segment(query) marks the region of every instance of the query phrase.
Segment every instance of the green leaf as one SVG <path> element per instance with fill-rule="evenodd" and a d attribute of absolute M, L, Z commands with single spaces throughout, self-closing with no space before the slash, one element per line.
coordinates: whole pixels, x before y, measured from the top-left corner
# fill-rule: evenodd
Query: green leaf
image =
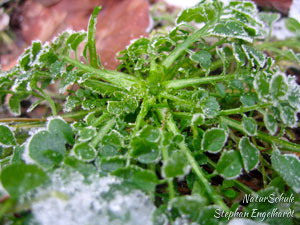
<path fill-rule="evenodd" d="M 40 104 L 44 101 L 44 99 L 40 99 L 38 100 L 31 104 L 31 105 L 27 110 L 27 112 L 31 112 Z"/>
<path fill-rule="evenodd" d="M 208 51 L 202 50 L 198 51 L 200 52 L 196 52 L 191 55 L 190 54 L 190 59 L 195 62 L 200 64 L 200 65 L 203 69 L 208 70 L 210 67 L 212 62 L 211 61 L 212 56 L 211 55 Z"/>
<path fill-rule="evenodd" d="M 120 168 L 125 167 L 126 163 L 126 158 L 125 158 L 121 156 L 114 156 L 116 157 L 111 157 L 103 158 L 101 159 L 99 167 L 100 167 L 101 171 L 105 172 L 110 173 Z"/>
<path fill-rule="evenodd" d="M 116 131 L 113 131 L 109 134 L 104 136 L 101 142 L 100 153 L 101 156 L 106 157 L 113 156 L 117 155 L 121 153 L 120 151 L 123 145 L 123 140 L 121 134 Z"/>
<path fill-rule="evenodd" d="M 254 82 L 254 87 L 256 90 L 260 98 L 266 98 L 270 93 L 270 82 L 266 74 L 267 73 L 260 72 L 256 74 Z"/>
<path fill-rule="evenodd" d="M 23 145 L 20 146 L 18 145 L 14 147 L 12 156 L 11 161 L 11 163 L 19 163 L 23 162 L 23 160 L 22 156 L 25 150 L 25 146 Z"/>
<path fill-rule="evenodd" d="M 291 106 L 299 111 L 300 111 L 300 87 L 296 82 L 296 77 L 289 76 L 288 78 L 289 80 L 288 84 L 289 86 L 289 90 L 288 101 Z"/>
<path fill-rule="evenodd" d="M 234 179 L 238 177 L 241 174 L 243 166 L 242 163 L 241 157 L 238 151 L 230 150 L 228 151 L 224 151 L 221 156 L 221 157 L 218 162 L 217 165 L 216 169 L 219 174 L 223 177 L 227 179 Z"/>
<path fill-rule="evenodd" d="M 48 178 L 44 171 L 39 168 L 38 166 L 34 165 L 30 165 L 19 163 L 15 163 L 17 164 L 12 164 L 7 166 L 2 170 L 1 175 L 1 182 L 4 188 L 7 190 L 11 197 L 16 198 L 22 195 L 31 190 L 32 190 L 46 182 Z"/>
<path fill-rule="evenodd" d="M 219 114 L 220 106 L 218 102 L 215 97 L 210 96 L 204 100 L 201 104 L 203 111 L 206 117 L 210 118 L 214 118 L 215 117 Z"/>
<path fill-rule="evenodd" d="M 65 155 L 66 151 L 65 144 L 65 140 L 58 136 L 47 131 L 41 131 L 32 136 L 28 143 L 27 148 L 29 152 L 29 156 L 41 166 L 44 168 L 48 169 L 52 168 L 63 160 L 63 156 Z"/>
<path fill-rule="evenodd" d="M 193 21 L 198 23 L 211 21 L 215 18 L 216 14 L 216 10 L 209 2 L 207 3 L 203 3 L 203 2 L 191 8 L 186 9 L 181 12 L 177 18 L 176 23 L 179 24 L 183 22 L 189 22 Z"/>
<path fill-rule="evenodd" d="M 71 71 L 67 72 L 63 74 L 62 75 L 60 82 L 59 89 L 59 93 L 63 94 L 69 86 L 74 84 L 77 80 L 78 79 L 78 75 L 77 71 Z"/>
<path fill-rule="evenodd" d="M 245 105 L 245 107 L 255 105 L 257 103 L 257 99 L 258 100 L 256 95 L 251 93 L 247 93 L 243 95 L 240 98 L 240 100 L 244 107 Z"/>
<path fill-rule="evenodd" d="M 151 171 L 142 169 L 136 166 L 129 166 L 127 167 L 118 169 L 111 174 L 124 179 L 124 183 L 134 188 L 136 188 L 146 192 L 153 192 L 158 182 L 158 180 L 155 174 Z"/>
<path fill-rule="evenodd" d="M 89 79 L 83 82 L 83 86 L 87 87 L 87 88 L 96 93 L 104 95 L 111 95 L 117 91 L 120 91 L 121 89 L 114 85 L 106 82 L 104 82 L 97 80 L 91 79 Z"/>
<path fill-rule="evenodd" d="M 287 103 L 280 103 L 278 108 L 279 108 L 280 113 L 280 117 L 283 123 L 285 124 L 289 127 L 297 127 L 297 119 L 298 121 L 297 115 L 297 111 Z"/>
<path fill-rule="evenodd" d="M 161 134 L 159 129 L 151 126 L 145 126 L 137 135 L 137 136 L 132 139 L 130 144 L 131 148 L 131 150 L 130 155 L 138 160 L 139 162 L 148 164 L 149 163 L 153 163 L 160 159 L 159 142 Z"/>
<path fill-rule="evenodd" d="M 14 134 L 11 129 L 7 126 L 2 124 L 0 124 L 0 146 L 7 147 L 8 147 L 12 146 L 16 144 L 16 140 Z"/>
<path fill-rule="evenodd" d="M 63 119 L 59 118 L 54 118 L 49 120 L 47 128 L 48 128 L 49 132 L 58 137 L 64 141 L 69 144 L 74 144 L 74 140 L 73 133 L 72 129 L 69 124 L 66 123 Z"/>
<path fill-rule="evenodd" d="M 88 141 L 95 137 L 97 133 L 96 128 L 92 127 L 85 127 L 79 131 L 79 136 L 78 140 L 82 142 Z"/>
<path fill-rule="evenodd" d="M 259 162 L 259 150 L 250 142 L 249 138 L 245 137 L 244 137 L 240 139 L 239 143 L 239 147 L 242 158 L 243 164 L 246 171 L 246 172 L 250 172 L 252 170 L 256 168 Z"/>
<path fill-rule="evenodd" d="M 145 139 L 150 142 L 154 143 L 158 143 L 161 137 L 161 134 L 159 129 L 155 127 L 151 126 L 146 126 L 139 132 L 138 136 Z"/>
<path fill-rule="evenodd" d="M 70 45 L 71 49 L 75 51 L 76 51 L 79 45 L 79 44 L 85 40 L 87 35 L 86 32 L 82 32 L 83 31 L 79 32 L 76 32 L 71 34 L 68 38 L 66 42 L 66 44 Z"/>
<path fill-rule="evenodd" d="M 87 40 L 88 38 L 87 44 L 87 48 L 89 52 L 90 65 L 93 67 L 97 68 L 99 67 L 97 51 L 96 50 L 96 31 L 97 17 L 102 8 L 103 7 L 98 6 L 96 7 L 95 7 L 89 20 L 88 29 Z"/>
<path fill-rule="evenodd" d="M 239 45 L 235 43 L 232 44 L 233 50 L 233 55 L 236 60 L 238 64 L 242 66 L 245 65 L 246 61 L 246 56 L 243 50 L 240 45 Z"/>
<path fill-rule="evenodd" d="M 225 144 L 227 140 L 227 134 L 225 130 L 220 128 L 212 128 L 212 129 L 205 131 L 201 144 L 201 148 L 205 151 L 207 151 L 213 153 L 217 153 L 221 151 Z"/>
<path fill-rule="evenodd" d="M 217 83 L 215 87 L 216 91 L 221 97 L 225 97 L 226 93 L 226 88 L 224 84 L 222 83 Z"/>
<path fill-rule="evenodd" d="M 299 21 L 294 18 L 288 18 L 285 20 L 285 24 L 288 30 L 290 30 L 291 32 L 298 33 L 299 35 L 300 31 L 300 25 Z"/>
<path fill-rule="evenodd" d="M 244 50 L 246 56 L 251 63 L 252 66 L 254 66 L 256 65 L 262 68 L 265 66 L 266 62 L 266 58 L 265 54 L 261 51 L 254 48 L 248 45 L 242 45 L 242 49 Z"/>
<path fill-rule="evenodd" d="M 95 174 L 97 171 L 96 167 L 92 164 L 84 162 L 72 156 L 66 156 L 64 160 L 64 164 L 70 167 L 79 172 L 83 175 L 87 177 L 88 176 L 92 174 Z"/>
<path fill-rule="evenodd" d="M 295 155 L 289 154 L 281 155 L 277 148 L 275 146 L 271 157 L 271 159 L 272 165 L 275 170 L 283 179 L 295 192 L 299 193 L 300 191 L 300 181 L 299 176 L 300 166 L 300 162 L 299 158 Z"/>
<path fill-rule="evenodd" d="M 275 115 L 273 115 L 269 112 L 265 112 L 264 115 L 264 122 L 267 129 L 271 135 L 275 135 L 276 131 L 277 133 L 278 128 L 278 124 L 274 116 Z"/>
<path fill-rule="evenodd" d="M 247 135 L 251 136 L 255 136 L 257 133 L 257 125 L 256 120 L 251 117 L 249 117 L 243 116 L 242 123 L 243 130 L 244 130 Z"/>
<path fill-rule="evenodd" d="M 183 196 L 177 197 L 173 199 L 169 202 L 169 208 L 176 209 L 179 211 L 180 215 L 183 215 L 190 220 L 194 221 L 198 218 L 199 214 L 199 209 L 205 206 L 206 201 L 198 195 L 190 195 L 186 196 Z"/>
<path fill-rule="evenodd" d="M 272 27 L 273 23 L 279 20 L 280 19 L 280 15 L 279 13 L 265 12 L 260 12 L 259 14 L 259 18 L 264 22 L 270 27 Z"/>
<path fill-rule="evenodd" d="M 19 97 L 20 96 L 14 95 L 9 99 L 9 108 L 12 114 L 16 115 L 14 116 L 19 116 L 21 113 L 21 106 L 20 101 L 21 101 Z"/>
<path fill-rule="evenodd" d="M 146 139 L 142 137 L 138 136 L 133 138 L 130 145 L 131 146 L 131 150 L 130 155 L 138 160 L 139 162 L 147 164 L 150 163 L 155 163 L 160 158 L 159 145 L 156 143 L 150 142 Z"/>
<path fill-rule="evenodd" d="M 177 150 L 178 151 L 173 151 L 170 157 L 165 161 L 164 162 L 162 169 L 162 173 L 165 178 L 180 177 L 182 177 L 186 175 L 190 171 L 190 167 L 187 159 L 185 154 L 181 151 Z"/>
<path fill-rule="evenodd" d="M 94 160 L 96 158 L 97 154 L 97 152 L 95 148 L 90 145 L 91 144 L 84 142 L 86 143 L 81 143 L 77 144 L 73 147 L 73 151 L 74 151 L 76 157 L 80 160 L 88 162 Z"/>
<path fill-rule="evenodd" d="M 107 110 L 108 112 L 116 115 L 124 113 L 124 112 L 129 113 L 133 113 L 136 109 L 138 106 L 138 105 L 137 101 L 132 99 L 128 99 L 127 101 L 108 101 Z"/>
<path fill-rule="evenodd" d="M 288 86 L 285 75 L 280 73 L 273 75 L 270 86 L 271 94 L 274 100 L 283 100 L 285 99 L 288 92 Z"/>
<path fill-rule="evenodd" d="M 212 32 L 212 34 L 217 36 L 231 38 L 235 38 L 247 41 L 247 42 L 251 42 L 254 40 L 249 35 L 244 28 L 243 24 L 237 21 L 225 21 L 227 22 L 220 23 L 216 25 Z"/>

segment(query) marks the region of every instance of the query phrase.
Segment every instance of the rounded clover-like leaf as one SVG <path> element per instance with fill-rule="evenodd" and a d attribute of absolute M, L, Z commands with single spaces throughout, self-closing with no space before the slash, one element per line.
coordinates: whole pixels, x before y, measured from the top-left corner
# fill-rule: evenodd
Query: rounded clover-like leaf
<path fill-rule="evenodd" d="M 97 133 L 96 128 L 92 127 L 86 127 L 82 129 L 79 132 L 79 136 L 80 136 L 78 140 L 84 142 L 84 141 L 88 141 L 92 139 L 92 138 L 96 136 Z"/>
<path fill-rule="evenodd" d="M 207 151 L 213 153 L 217 153 L 221 151 L 225 144 L 227 140 L 227 134 L 225 130 L 220 128 L 213 128 L 211 129 L 206 131 L 204 134 L 201 144 L 202 149 L 205 151 Z"/>
<path fill-rule="evenodd" d="M 288 86 L 286 77 L 282 74 L 281 73 L 274 75 L 271 80 L 270 89 L 272 96 L 274 100 L 283 100 L 285 99 L 288 92 Z"/>
<path fill-rule="evenodd" d="M 28 143 L 27 148 L 28 149 L 30 158 L 37 162 L 38 164 L 44 168 L 52 168 L 63 160 L 63 156 L 65 155 L 66 151 L 65 144 L 65 140 L 61 138 L 61 137 L 51 133 L 48 131 L 44 130 L 39 132 L 32 136 L 32 137 Z"/>
<path fill-rule="evenodd" d="M 174 177 L 182 177 L 187 174 L 190 170 L 190 167 L 185 154 L 181 151 L 174 151 L 168 159 L 168 160 L 165 161 L 163 166 L 162 171 L 163 176 L 167 178 Z"/>
<path fill-rule="evenodd" d="M 135 158 L 142 163 L 153 163 L 157 161 L 159 159 L 160 155 L 159 150 L 159 146 L 157 143 L 149 142 L 146 138 L 138 137 L 134 137 L 131 142 L 131 156 Z"/>
<path fill-rule="evenodd" d="M 223 152 L 223 153 L 217 164 L 216 170 L 221 176 L 227 179 L 234 179 L 240 175 L 241 174 L 243 165 L 242 164 L 241 157 L 238 151 L 230 150 Z"/>
<path fill-rule="evenodd" d="M 264 115 L 264 122 L 267 129 L 271 135 L 273 135 L 277 132 L 278 128 L 278 124 L 274 116 L 269 112 L 265 112 Z"/>
<path fill-rule="evenodd" d="M 245 170 L 248 172 L 255 168 L 258 164 L 259 160 L 259 150 L 250 142 L 249 138 L 245 137 L 243 137 L 242 139 L 241 137 L 239 144 L 239 148 L 241 153 L 242 159 L 244 166 Z"/>
<path fill-rule="evenodd" d="M 295 192 L 299 193 L 300 191 L 300 181 L 299 177 L 300 165 L 300 161 L 298 157 L 294 155 L 290 154 L 281 155 L 279 151 L 275 146 L 271 157 L 271 159 L 272 165 L 275 170 L 283 179 Z"/>
<path fill-rule="evenodd" d="M 78 159 L 85 161 L 90 161 L 94 160 L 97 155 L 97 151 L 96 150 L 93 146 L 89 145 L 89 143 L 78 143 L 80 144 L 76 144 L 73 149 L 75 154 Z"/>
<path fill-rule="evenodd" d="M 64 141 L 69 144 L 73 144 L 74 142 L 73 133 L 72 129 L 63 119 L 59 118 L 52 118 L 54 119 L 50 119 L 48 123 L 48 130 L 54 135 L 59 137 Z"/>
<path fill-rule="evenodd" d="M 4 125 L 1 124 L 0 127 L 0 146 L 8 147 L 16 144 L 16 142 L 14 134 L 10 128 L 8 126 Z"/>
<path fill-rule="evenodd" d="M 256 135 L 257 133 L 257 125 L 256 120 L 250 117 L 248 117 L 244 116 L 242 120 L 242 123 L 243 129 L 247 135 L 252 136 Z"/>
<path fill-rule="evenodd" d="M 47 176 L 44 171 L 37 166 L 38 165 L 29 165 L 21 163 L 15 163 L 17 164 L 12 164 L 5 167 L 3 169 L 1 173 L 1 182 L 4 188 L 7 190 L 11 197 L 15 198 L 41 185 L 47 180 Z"/>

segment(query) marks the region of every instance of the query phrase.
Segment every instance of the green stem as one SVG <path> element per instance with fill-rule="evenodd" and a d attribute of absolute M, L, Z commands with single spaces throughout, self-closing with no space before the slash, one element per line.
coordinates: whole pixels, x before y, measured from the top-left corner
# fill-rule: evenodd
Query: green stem
<path fill-rule="evenodd" d="M 57 114 L 57 110 L 55 104 L 55 103 L 50 96 L 46 94 L 43 90 L 39 89 L 38 89 L 39 91 L 47 102 L 49 103 L 52 113 L 53 116 L 56 116 Z"/>
<path fill-rule="evenodd" d="M 268 107 L 273 105 L 270 103 L 266 103 L 264 104 L 259 104 L 246 107 L 234 108 L 235 109 L 221 110 L 219 114 L 219 115 L 223 115 L 223 116 L 225 115 L 238 114 L 246 112 L 255 110 Z"/>
<path fill-rule="evenodd" d="M 133 135 L 135 135 L 138 131 L 143 121 L 152 105 L 154 104 L 156 100 L 155 97 L 151 97 L 149 98 L 145 98 L 142 103 L 141 108 L 136 120 L 135 125 L 133 132 Z"/>
<path fill-rule="evenodd" d="M 260 131 L 258 131 L 256 137 L 271 144 L 276 144 L 280 146 L 285 150 L 295 152 L 300 152 L 300 145 L 286 141 L 277 137 L 275 137 Z M 235 120 L 225 117 L 220 117 L 221 121 L 225 123 L 231 127 L 243 133 L 245 133 L 241 123 Z"/>
<path fill-rule="evenodd" d="M 177 58 L 189 47 L 200 38 L 205 35 L 210 26 L 208 25 L 210 24 L 206 24 L 206 25 L 192 34 L 182 43 L 177 46 L 171 53 L 163 62 L 162 64 L 165 68 L 169 69 Z"/>
<path fill-rule="evenodd" d="M 136 78 L 132 76 L 121 72 L 97 69 L 88 65 L 86 65 L 67 56 L 61 56 L 61 59 L 75 66 L 80 69 L 90 73 L 93 73 L 93 77 L 112 83 L 119 87 L 126 88 L 126 89 L 132 86 L 138 82 L 137 78 Z"/>
<path fill-rule="evenodd" d="M 160 97 L 171 100 L 172 101 L 174 101 L 181 104 L 185 107 L 190 108 L 188 109 L 193 109 L 194 107 L 195 106 L 191 106 L 191 102 L 189 102 L 176 96 L 169 94 L 165 92 L 163 92 L 159 94 L 159 98 Z"/>
<path fill-rule="evenodd" d="M 185 142 L 183 140 L 182 142 L 178 144 L 180 149 L 184 152 L 187 157 L 187 159 L 189 162 L 195 173 L 199 179 L 200 182 L 205 189 L 206 192 L 211 200 L 218 205 L 222 207 L 222 209 L 223 209 L 227 211 L 228 209 L 227 205 L 223 202 L 222 198 L 216 193 L 205 176 L 202 170 L 199 166 L 197 162 L 188 148 Z M 169 112 L 167 120 L 165 121 L 168 128 L 174 135 L 181 135 L 179 130 L 174 121 L 171 114 Z M 158 110 L 160 116 L 163 113 L 161 108 L 161 110 Z"/>
<path fill-rule="evenodd" d="M 91 142 L 91 146 L 96 147 L 104 136 L 108 133 L 115 124 L 116 122 L 115 118 L 112 119 L 106 122 L 106 124 L 102 127 L 101 128 L 96 136 Z"/>
<path fill-rule="evenodd" d="M 97 54 L 96 50 L 95 31 L 96 31 L 97 17 L 102 8 L 103 7 L 95 7 L 90 18 L 88 26 L 88 32 L 87 36 L 88 40 L 87 42 L 89 53 L 90 64 L 92 67 L 97 68 L 99 67 Z"/>
<path fill-rule="evenodd" d="M 236 76 L 236 74 L 232 74 L 228 75 L 225 75 L 213 76 L 197 78 L 182 79 L 178 80 L 171 80 L 163 82 L 162 85 L 164 85 L 166 89 L 179 89 L 194 86 L 196 86 L 200 84 L 206 84 L 210 83 L 215 82 L 226 80 L 234 79 Z"/>
<path fill-rule="evenodd" d="M 258 44 L 255 46 L 259 49 L 261 49 L 265 50 L 267 48 L 272 47 L 279 48 L 284 47 L 288 47 L 294 49 L 299 50 L 299 40 L 296 38 L 290 38 L 292 39 L 280 40 L 269 42 L 264 42 L 260 44 Z"/>

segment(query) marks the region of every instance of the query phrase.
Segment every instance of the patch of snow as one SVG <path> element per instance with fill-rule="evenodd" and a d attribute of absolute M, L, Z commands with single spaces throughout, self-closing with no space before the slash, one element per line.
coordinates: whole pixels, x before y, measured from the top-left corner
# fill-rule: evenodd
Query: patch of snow
<path fill-rule="evenodd" d="M 300 0 L 293 0 L 293 1 L 290 7 L 289 16 L 290 17 L 297 19 L 299 22 L 300 20 Z"/>
<path fill-rule="evenodd" d="M 121 185 L 121 180 L 115 177 L 109 176 L 105 177 L 101 177 L 97 175 L 92 175 L 89 179 L 89 181 L 85 181 L 83 175 L 73 172 L 71 174 L 55 173 L 51 178 L 51 183 L 47 188 L 39 189 L 36 193 L 35 199 L 39 199 L 39 201 L 34 202 L 32 206 L 32 212 L 34 217 L 34 221 L 41 225 L 103 225 L 152 225 L 152 217 L 155 207 L 150 199 L 143 192 L 136 190 L 124 193 L 111 187 L 115 185 Z"/>

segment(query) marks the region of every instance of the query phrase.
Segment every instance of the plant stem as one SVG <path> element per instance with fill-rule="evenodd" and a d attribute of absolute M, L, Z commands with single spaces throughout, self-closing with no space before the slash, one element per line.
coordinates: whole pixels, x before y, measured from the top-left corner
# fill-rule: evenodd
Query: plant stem
<path fill-rule="evenodd" d="M 256 137 L 262 140 L 272 144 L 277 144 L 281 146 L 284 149 L 288 151 L 297 152 L 299 153 L 300 151 L 300 145 L 286 141 L 277 137 L 275 137 L 260 131 L 258 131 Z M 224 117 L 220 117 L 221 121 L 225 123 L 231 127 L 243 133 L 245 133 L 241 124 L 241 123 L 235 120 L 228 118 Z"/>
<path fill-rule="evenodd" d="M 177 58 L 189 47 L 201 37 L 204 36 L 209 28 L 209 24 L 206 24 L 206 25 L 192 34 L 182 43 L 177 46 L 171 53 L 163 62 L 162 65 L 167 69 L 169 69 Z"/>
<path fill-rule="evenodd" d="M 176 96 L 169 94 L 165 92 L 163 92 L 159 94 L 160 95 L 158 96 L 166 99 L 170 99 L 169 100 L 177 102 L 183 105 L 183 106 L 189 108 L 187 109 L 192 109 L 195 107 L 191 106 L 191 102 L 189 102 Z"/>
<path fill-rule="evenodd" d="M 87 43 L 89 52 L 90 65 L 95 68 L 97 68 L 99 67 L 98 63 L 98 59 L 96 49 L 95 33 L 97 21 L 97 17 L 102 8 L 102 7 L 97 6 L 99 7 L 95 7 L 90 18 L 88 26 L 88 33 L 87 37 L 88 39 Z"/>
<path fill-rule="evenodd" d="M 299 50 L 299 40 L 296 39 L 298 38 L 292 38 L 290 39 L 280 40 L 268 42 L 264 42 L 260 44 L 258 44 L 255 46 L 259 49 L 261 49 L 265 50 L 266 48 L 273 47 L 279 48 L 284 47 L 286 47 L 294 49 Z"/>
<path fill-rule="evenodd" d="M 81 62 L 74 60 L 71 58 L 67 56 L 61 56 L 61 59 L 75 66 L 80 69 L 90 73 L 93 73 L 94 77 L 99 79 L 99 78 L 103 80 L 111 83 L 117 85 L 115 86 L 121 87 L 126 89 L 132 86 L 138 82 L 137 78 L 127 74 L 121 72 L 97 69 L 88 65 L 82 64 Z"/>
<path fill-rule="evenodd" d="M 152 105 L 155 103 L 155 97 L 152 97 L 148 98 L 144 98 L 143 102 L 141 106 L 141 108 L 136 120 L 135 125 L 133 132 L 133 136 L 137 133 L 140 127 L 143 120 L 147 114 Z"/>
<path fill-rule="evenodd" d="M 206 192 L 211 200 L 215 203 L 219 205 L 222 209 L 227 211 L 228 209 L 227 205 L 223 202 L 222 198 L 218 195 L 210 185 L 209 181 L 206 178 L 202 170 L 199 166 L 197 162 L 188 148 L 185 142 L 183 140 L 182 142 L 178 144 L 180 149 L 184 152 L 189 162 L 195 173 L 199 179 L 200 182 L 205 189 Z M 166 125 L 169 131 L 170 131 L 175 135 L 181 135 L 181 134 L 174 121 L 171 114 L 169 113 L 168 112 L 168 117 L 166 121 Z M 160 117 L 163 112 L 162 111 L 163 109 L 159 110 L 158 109 L 159 115 Z"/>
<path fill-rule="evenodd" d="M 210 76 L 209 77 L 193 78 L 188 79 L 172 80 L 166 81 L 161 84 L 167 89 L 179 89 L 194 86 L 201 84 L 207 84 L 212 82 L 216 82 L 226 80 L 234 79 L 236 76 L 236 74 L 230 74 L 228 75 Z"/>
<path fill-rule="evenodd" d="M 56 108 L 55 103 L 49 95 L 45 93 L 42 89 L 38 89 L 39 91 L 42 95 L 45 100 L 49 103 L 52 113 L 53 116 L 56 116 L 57 115 L 57 111 Z"/>
<path fill-rule="evenodd" d="M 173 179 L 171 178 L 172 179 L 167 179 L 168 185 L 169 194 L 169 198 L 172 199 L 175 197 L 175 192 L 174 188 Z M 169 159 L 168 148 L 167 150 L 166 146 L 162 145 L 162 150 L 161 148 L 163 160 L 165 162 Z"/>
<path fill-rule="evenodd" d="M 266 103 L 264 104 L 258 104 L 250 106 L 237 108 L 225 110 L 221 110 L 219 114 L 219 115 L 223 115 L 223 116 L 225 115 L 238 114 L 250 111 L 256 110 L 261 108 L 265 108 L 273 105 L 270 103 Z"/>
<path fill-rule="evenodd" d="M 104 136 L 106 135 L 115 124 L 116 122 L 115 118 L 112 119 L 106 122 L 106 124 L 102 127 L 101 128 L 96 136 L 91 142 L 91 146 L 96 147 Z"/>

